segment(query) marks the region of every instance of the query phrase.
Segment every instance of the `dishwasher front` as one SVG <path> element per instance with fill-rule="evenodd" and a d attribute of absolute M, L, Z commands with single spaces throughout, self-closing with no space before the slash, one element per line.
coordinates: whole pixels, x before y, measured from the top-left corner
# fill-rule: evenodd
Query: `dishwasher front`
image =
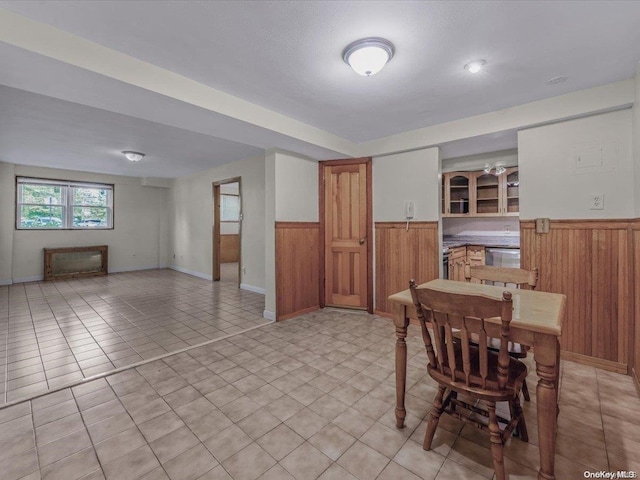
<path fill-rule="evenodd" d="M 520 250 L 516 248 L 487 248 L 485 260 L 487 265 L 508 268 L 520 268 Z"/>

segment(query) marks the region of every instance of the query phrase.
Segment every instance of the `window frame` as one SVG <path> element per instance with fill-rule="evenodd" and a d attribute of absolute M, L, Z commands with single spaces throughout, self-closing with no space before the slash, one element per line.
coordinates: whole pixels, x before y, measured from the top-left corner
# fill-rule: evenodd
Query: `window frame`
<path fill-rule="evenodd" d="M 37 177 L 15 176 L 15 229 L 23 231 L 49 231 L 72 230 L 76 231 L 89 230 L 113 230 L 115 214 L 114 209 L 114 196 L 115 186 L 112 184 L 92 182 L 42 178 Z M 47 204 L 22 202 L 22 185 L 38 185 L 56 187 L 61 187 L 61 203 L 53 205 L 62 208 L 62 223 L 60 227 L 22 227 L 22 206 L 42 206 Z M 74 214 L 74 208 L 88 208 L 90 207 L 107 209 L 107 226 L 73 226 Z M 107 205 L 87 205 L 74 203 L 74 193 L 77 188 L 90 188 L 107 190 Z"/>

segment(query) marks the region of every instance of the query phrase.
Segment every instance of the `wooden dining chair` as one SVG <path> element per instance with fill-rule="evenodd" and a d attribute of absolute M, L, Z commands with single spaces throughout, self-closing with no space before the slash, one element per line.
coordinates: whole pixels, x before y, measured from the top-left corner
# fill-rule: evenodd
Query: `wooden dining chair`
<path fill-rule="evenodd" d="M 467 263 L 464 265 L 464 274 L 466 282 L 472 282 L 474 279 L 483 284 L 490 282 L 494 285 L 503 286 L 513 286 L 516 288 L 521 288 L 536 289 L 538 278 L 538 269 L 527 270 L 518 268 L 507 268 L 483 265 L 473 266 Z M 526 358 L 530 347 L 515 343 L 509 344 L 509 354 L 515 358 Z M 525 379 L 522 389 L 523 396 L 526 401 L 530 401 L 530 396 L 527 384 Z M 495 341 L 493 338 L 490 342 L 490 349 Z"/>
<path fill-rule="evenodd" d="M 410 283 L 410 290 L 416 309 L 429 362 L 427 368 L 429 375 L 440 385 L 429 413 L 423 448 L 429 451 L 441 414 L 444 412 L 489 433 L 494 469 L 498 480 L 505 480 L 503 445 L 516 428 L 521 440 L 529 442 L 523 410 L 520 404 L 519 395 L 527 370 L 526 364 L 509 356 L 508 347 L 513 304 L 510 292 L 504 292 L 501 300 L 485 296 L 444 292 L 426 287 L 417 287 L 413 279 Z M 510 419 L 506 419 L 496 415 L 496 402 L 509 402 Z M 497 353 L 488 348 L 488 340 L 492 333 L 498 337 L 501 344 Z M 479 341 L 477 345 L 470 343 L 471 334 L 477 335 Z M 495 318 L 491 323 L 484 320 L 496 317 L 500 318 L 500 325 L 495 325 Z M 460 332 L 460 341 L 454 341 L 454 331 Z M 469 402 L 458 399 L 458 394 L 465 398 Z M 482 400 L 487 409 L 481 408 L 482 404 L 477 400 Z M 506 426 L 501 428 L 499 421 Z M 426 326 L 430 321 L 431 329 Z"/>

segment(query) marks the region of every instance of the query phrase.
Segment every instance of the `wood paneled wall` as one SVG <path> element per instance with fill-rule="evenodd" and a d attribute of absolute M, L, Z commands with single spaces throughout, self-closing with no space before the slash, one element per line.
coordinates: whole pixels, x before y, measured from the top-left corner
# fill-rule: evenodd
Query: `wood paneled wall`
<path fill-rule="evenodd" d="M 636 220 L 551 220 L 548 234 L 536 234 L 534 221 L 521 221 L 521 266 L 527 269 L 535 267 L 539 269 L 538 290 L 562 293 L 567 296 L 567 309 L 561 342 L 561 347 L 565 357 L 626 374 L 633 361 L 634 310 L 637 319 L 638 310 L 634 303 L 637 292 L 633 279 L 639 268 L 633 264 L 633 251 L 640 247 L 640 242 L 634 239 L 633 229 L 638 227 Z"/>
<path fill-rule="evenodd" d="M 635 223 L 633 229 L 632 238 L 633 246 L 631 254 L 631 263 L 634 267 L 632 272 L 634 280 L 633 294 L 634 304 L 634 346 L 632 350 L 633 358 L 631 373 L 635 381 L 639 396 L 640 394 L 640 223 Z"/>
<path fill-rule="evenodd" d="M 276 257 L 275 261 L 276 277 L 276 317 L 278 321 L 287 319 L 319 308 L 319 293 L 320 289 L 319 266 L 319 222 L 275 222 L 275 243 Z"/>
<path fill-rule="evenodd" d="M 240 238 L 239 234 L 222 234 L 220 237 L 220 262 L 223 263 L 238 262 L 240 255 Z"/>
<path fill-rule="evenodd" d="M 438 247 L 438 222 L 411 222 L 407 231 L 405 222 L 376 222 L 375 227 L 376 251 L 376 278 L 375 283 L 376 305 L 376 313 L 388 316 L 393 314 L 392 306 L 388 301 L 388 296 L 409 287 L 409 280 L 414 279 L 420 284 L 439 277 L 439 264 L 441 260 L 441 253 Z"/>

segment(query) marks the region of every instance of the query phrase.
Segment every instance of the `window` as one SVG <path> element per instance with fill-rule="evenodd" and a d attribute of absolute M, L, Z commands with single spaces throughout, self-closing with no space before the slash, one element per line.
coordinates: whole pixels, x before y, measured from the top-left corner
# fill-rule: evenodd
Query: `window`
<path fill-rule="evenodd" d="M 50 180 L 24 177 L 17 177 L 16 229 L 108 229 L 113 228 L 113 185 Z"/>
<path fill-rule="evenodd" d="M 221 194 L 220 197 L 221 202 L 220 207 L 221 212 L 220 219 L 223 222 L 239 222 L 240 208 L 240 197 L 237 195 L 225 194 Z"/>

